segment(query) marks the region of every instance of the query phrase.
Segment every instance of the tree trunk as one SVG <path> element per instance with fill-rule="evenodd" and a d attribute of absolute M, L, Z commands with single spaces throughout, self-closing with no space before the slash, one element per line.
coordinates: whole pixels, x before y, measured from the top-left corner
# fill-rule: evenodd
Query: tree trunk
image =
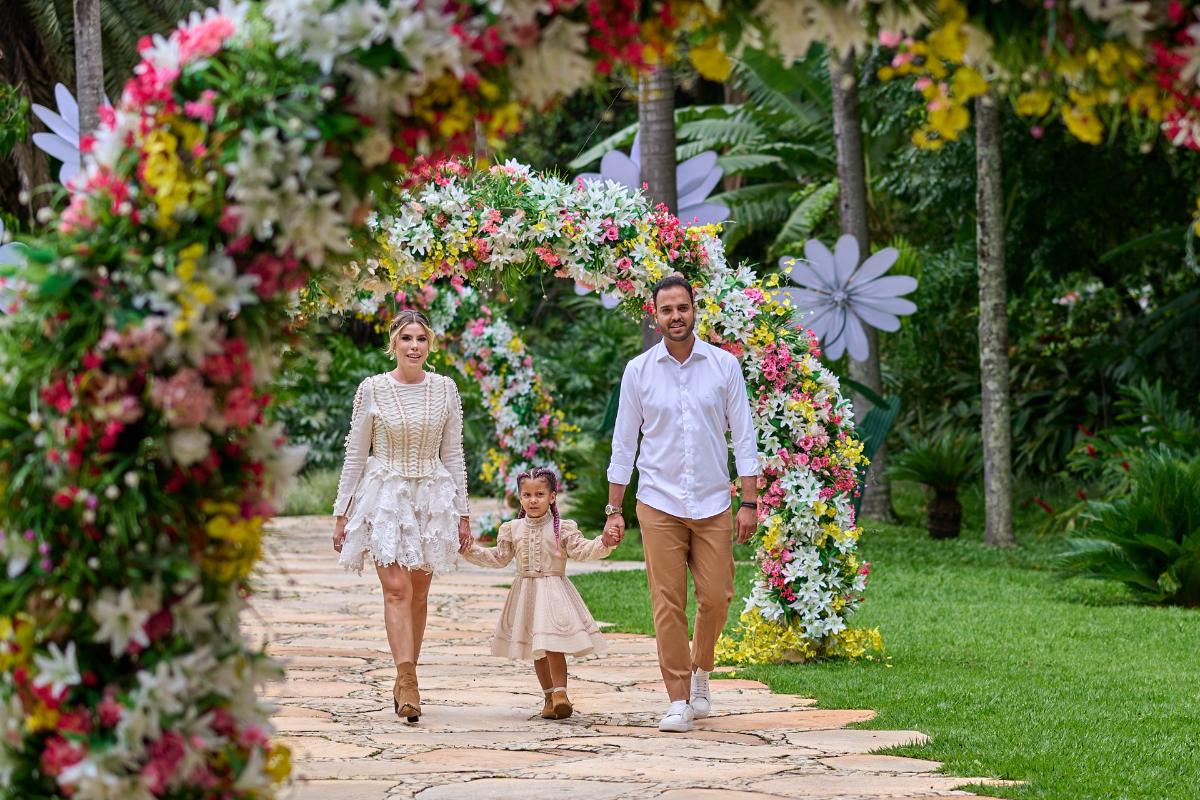
<path fill-rule="evenodd" d="M 867 212 L 867 197 L 861 116 L 857 91 L 857 66 L 853 55 L 842 57 L 832 51 L 829 57 L 839 190 L 841 233 L 855 236 L 864 257 L 869 253 L 869 236 Z M 884 441 L 873 456 L 863 497 L 862 514 L 869 518 L 889 522 L 895 519 L 891 506 L 890 486 L 886 478 L 887 462 L 887 447 Z M 850 378 L 883 395 L 883 388 L 879 359 L 877 330 L 865 325 L 870 351 L 866 362 L 850 360 Z M 854 404 L 857 418 L 862 419 L 870 403 L 860 396 L 854 396 Z"/>
<path fill-rule="evenodd" d="M 1012 517 L 1011 429 L 1007 322 L 1006 309 L 1006 275 L 1000 111 L 995 97 L 989 94 L 976 98 L 977 224 L 977 243 L 979 306 L 979 332 L 986 523 L 984 543 L 992 546 L 1005 547 L 1015 544 Z"/>
<path fill-rule="evenodd" d="M 79 130 L 81 136 L 95 132 L 99 125 L 98 109 L 104 101 L 104 88 L 100 9 L 100 0 L 74 0 L 74 27 L 76 78 L 76 93 L 79 110 Z"/>
<path fill-rule="evenodd" d="M 676 155 L 674 112 L 674 96 L 675 90 L 673 70 L 669 65 L 661 65 L 641 76 L 638 101 L 640 178 L 647 185 L 646 194 L 653 205 L 664 204 L 672 214 L 677 213 Z M 649 349 L 662 338 L 656 330 L 653 318 L 648 315 L 643 318 L 642 333 L 643 350 Z"/>

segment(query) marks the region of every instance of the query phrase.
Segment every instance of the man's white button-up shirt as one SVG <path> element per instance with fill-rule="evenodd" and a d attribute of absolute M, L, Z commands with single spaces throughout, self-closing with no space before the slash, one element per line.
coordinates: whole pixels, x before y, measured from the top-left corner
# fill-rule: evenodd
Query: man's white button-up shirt
<path fill-rule="evenodd" d="M 759 475 L 758 455 L 745 380 L 736 357 L 696 338 L 690 356 L 681 363 L 671 356 L 663 341 L 630 361 L 624 372 L 607 476 L 612 483 L 628 485 L 635 462 L 639 473 L 637 499 L 658 510 L 681 518 L 702 519 L 717 515 L 730 507 L 727 431 L 731 433 L 736 466 L 739 478 Z M 638 435 L 642 434 L 640 455 L 638 451 Z"/>

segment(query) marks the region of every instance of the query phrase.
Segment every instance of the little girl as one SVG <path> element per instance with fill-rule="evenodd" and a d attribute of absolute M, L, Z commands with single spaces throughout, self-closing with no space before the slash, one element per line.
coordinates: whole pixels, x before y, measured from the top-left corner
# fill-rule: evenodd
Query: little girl
<path fill-rule="evenodd" d="M 580 656 L 603 651 L 608 646 L 579 594 L 565 575 L 565 559 L 588 560 L 606 557 L 620 540 L 615 532 L 596 539 L 586 539 L 573 521 L 560 519 L 556 498 L 558 482 L 553 470 L 536 468 L 517 477 L 521 510 L 517 518 L 500 526 L 495 548 L 484 548 L 475 543 L 463 555 L 468 561 L 480 566 L 501 568 L 517 558 L 517 574 L 498 622 L 492 645 L 492 654 L 517 660 L 532 660 L 546 700 L 541 715 L 544 719 L 566 719 L 574 711 L 566 693 L 567 677 L 565 655 Z"/>

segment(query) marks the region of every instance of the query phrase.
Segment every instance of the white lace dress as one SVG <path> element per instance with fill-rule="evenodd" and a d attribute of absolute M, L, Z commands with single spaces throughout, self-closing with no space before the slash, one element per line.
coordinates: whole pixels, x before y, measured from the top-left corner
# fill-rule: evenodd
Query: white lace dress
<path fill-rule="evenodd" d="M 394 564 L 433 572 L 455 568 L 458 558 L 458 519 L 468 514 L 466 471 L 462 441 L 463 417 L 458 389 L 450 378 L 427 372 L 421 384 L 404 384 L 386 372 L 363 380 L 356 393 L 334 514 L 349 517 L 339 563 L 362 574 L 365 555 L 381 566 Z"/>

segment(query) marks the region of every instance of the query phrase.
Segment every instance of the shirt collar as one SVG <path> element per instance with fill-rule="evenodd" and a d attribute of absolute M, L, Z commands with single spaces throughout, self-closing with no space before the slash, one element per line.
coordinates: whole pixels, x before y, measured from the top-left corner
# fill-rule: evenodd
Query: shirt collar
<path fill-rule="evenodd" d="M 707 355 L 706 350 L 707 344 L 693 333 L 695 340 L 690 357 L 686 360 L 699 359 L 706 359 Z M 674 360 L 667 348 L 664 340 L 660 339 L 655 348 L 654 359 L 657 361 L 670 360 Z M 687 363 L 686 362 L 676 362 L 678 363 Z"/>

